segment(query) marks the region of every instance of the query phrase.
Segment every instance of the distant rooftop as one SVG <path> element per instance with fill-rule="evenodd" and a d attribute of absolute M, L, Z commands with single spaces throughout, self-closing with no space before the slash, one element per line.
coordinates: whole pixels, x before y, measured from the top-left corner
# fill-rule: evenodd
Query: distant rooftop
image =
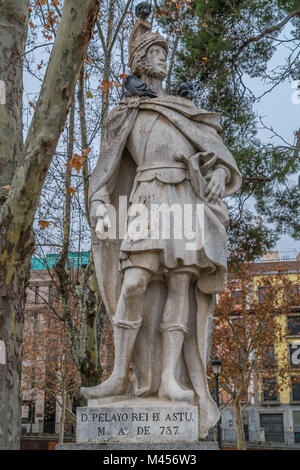
<path fill-rule="evenodd" d="M 300 261 L 300 252 L 297 254 L 296 250 L 284 251 L 280 252 L 276 250 L 268 252 L 255 262 L 261 263 L 278 262 Z"/>
<path fill-rule="evenodd" d="M 58 254 L 47 254 L 45 258 L 36 258 L 34 256 L 31 260 L 31 270 L 41 270 L 52 269 L 57 261 L 60 255 Z M 72 252 L 68 254 L 70 265 L 74 269 L 80 266 L 84 266 L 88 264 L 89 256 L 89 252 Z"/>
<path fill-rule="evenodd" d="M 256 263 L 267 263 L 290 262 L 295 261 L 300 262 L 300 254 L 295 251 L 288 251 L 284 252 L 274 251 L 270 251 L 257 260 L 256 259 Z M 58 254 L 47 254 L 45 258 L 37 258 L 33 257 L 31 260 L 31 270 L 41 270 L 52 269 L 57 261 L 60 255 Z M 88 264 L 89 256 L 88 250 L 83 252 L 70 252 L 68 255 L 70 265 L 74 270 L 79 266 L 84 266 Z"/>

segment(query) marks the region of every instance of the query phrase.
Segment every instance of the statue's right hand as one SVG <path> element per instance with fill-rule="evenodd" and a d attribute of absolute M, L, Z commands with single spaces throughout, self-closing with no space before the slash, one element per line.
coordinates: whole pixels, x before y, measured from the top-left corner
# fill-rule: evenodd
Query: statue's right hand
<path fill-rule="evenodd" d="M 102 237 L 103 233 L 107 232 L 111 225 L 107 208 L 105 204 L 99 204 L 96 210 L 96 215 L 97 221 L 95 230 L 96 234 L 96 235 L 100 240 Z"/>

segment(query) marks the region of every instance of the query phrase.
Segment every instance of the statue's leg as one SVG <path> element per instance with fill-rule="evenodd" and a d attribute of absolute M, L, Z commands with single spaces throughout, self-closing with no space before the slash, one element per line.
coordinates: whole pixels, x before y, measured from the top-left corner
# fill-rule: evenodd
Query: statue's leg
<path fill-rule="evenodd" d="M 184 390 L 177 382 L 175 378 L 176 369 L 182 348 L 185 335 L 187 331 L 187 325 L 189 306 L 189 290 L 191 274 L 184 272 L 175 273 L 168 275 L 168 295 L 165 306 L 163 317 L 163 321 L 161 325 L 162 339 L 162 374 L 160 386 L 158 394 L 159 398 L 168 398 L 174 401 L 192 401 L 195 393 L 191 390 Z"/>
<path fill-rule="evenodd" d="M 126 392 L 129 380 L 129 365 L 137 334 L 142 321 L 143 298 L 145 290 L 152 275 L 151 271 L 141 268 L 130 268 L 125 270 L 123 283 L 121 293 L 113 323 L 115 354 L 114 368 L 111 376 L 104 382 L 95 387 L 89 387 L 81 388 L 82 394 L 87 398 L 99 398 L 114 395 L 120 395 Z"/>

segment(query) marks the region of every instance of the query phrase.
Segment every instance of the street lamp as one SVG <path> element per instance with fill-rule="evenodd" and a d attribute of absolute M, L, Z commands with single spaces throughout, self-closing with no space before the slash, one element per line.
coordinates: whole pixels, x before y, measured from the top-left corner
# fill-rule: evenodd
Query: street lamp
<path fill-rule="evenodd" d="M 219 376 L 221 373 L 221 367 L 222 363 L 218 357 L 215 357 L 212 361 L 212 366 L 213 372 L 215 376 L 216 390 L 216 401 L 218 409 L 220 408 L 219 395 Z M 221 447 L 221 416 L 217 424 L 217 439 L 219 446 L 220 449 Z"/>

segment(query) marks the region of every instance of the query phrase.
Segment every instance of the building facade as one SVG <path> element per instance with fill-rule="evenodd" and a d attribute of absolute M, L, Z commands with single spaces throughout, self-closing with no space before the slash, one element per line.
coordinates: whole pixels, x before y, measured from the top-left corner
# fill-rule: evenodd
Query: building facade
<path fill-rule="evenodd" d="M 282 329 L 283 339 L 275 344 L 274 350 L 270 351 L 268 376 L 264 378 L 263 369 L 256 379 L 256 383 L 252 386 L 258 391 L 249 397 L 249 401 L 243 408 L 243 420 L 246 440 L 254 442 L 260 442 L 277 443 L 295 446 L 300 443 L 300 304 L 299 300 L 300 288 L 300 253 L 295 260 L 280 260 L 277 252 L 273 252 L 264 258 L 256 266 L 257 276 L 254 280 L 254 286 L 261 276 L 274 275 L 275 283 L 277 270 L 281 268 L 293 285 L 291 292 L 281 300 L 287 305 L 284 313 L 273 312 Z M 225 407 L 222 412 L 222 418 L 223 440 L 228 441 L 235 441 L 234 420 L 234 414 L 231 407 Z M 265 294 L 257 288 L 256 290 L 259 300 Z"/>

